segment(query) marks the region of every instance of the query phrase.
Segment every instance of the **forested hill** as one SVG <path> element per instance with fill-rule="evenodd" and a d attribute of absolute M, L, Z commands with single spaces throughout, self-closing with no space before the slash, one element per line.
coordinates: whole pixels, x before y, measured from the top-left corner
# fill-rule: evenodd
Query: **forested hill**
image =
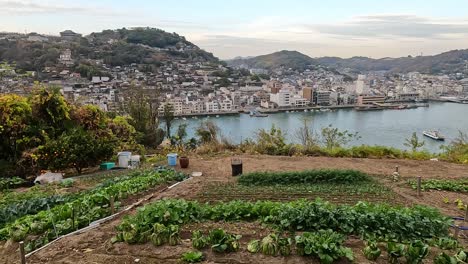
<path fill-rule="evenodd" d="M 0 39 L 0 61 L 5 60 L 11 62 L 16 62 L 17 68 L 25 70 L 39 71 L 48 66 L 51 67 L 56 66 L 61 52 L 66 49 L 70 49 L 76 64 L 89 59 L 102 59 L 106 64 L 114 66 L 125 65 L 133 63 L 159 65 L 168 60 L 183 59 L 194 62 L 219 62 L 219 60 L 210 53 L 206 52 L 176 33 L 169 33 L 159 29 L 153 28 L 137 28 L 127 29 L 106 30 L 78 38 L 74 41 L 64 41 L 59 37 L 48 37 L 48 41 L 29 41 L 26 35 L 15 39 Z"/>

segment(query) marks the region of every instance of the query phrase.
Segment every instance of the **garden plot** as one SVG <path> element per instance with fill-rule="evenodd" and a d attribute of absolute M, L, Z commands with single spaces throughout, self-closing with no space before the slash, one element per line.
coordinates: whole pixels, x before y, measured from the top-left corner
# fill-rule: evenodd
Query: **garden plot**
<path fill-rule="evenodd" d="M 112 243 L 111 241 L 120 231 L 115 228 L 125 222 L 122 217 L 114 220 L 89 232 L 66 238 L 55 244 L 33 255 L 29 260 L 33 263 L 132 263 L 138 260 L 142 263 L 180 263 L 181 256 L 188 251 L 196 251 L 192 244 L 192 231 L 200 230 L 204 236 L 208 236 L 211 230 L 222 229 L 229 234 L 242 236 L 239 240 L 239 251 L 227 253 L 215 253 L 210 245 L 200 250 L 209 262 L 237 263 L 320 263 L 317 256 L 298 256 L 295 245 L 292 246 L 292 255 L 287 257 L 266 255 L 261 252 L 251 254 L 248 250 L 248 245 L 251 240 L 261 240 L 273 233 L 287 237 L 290 230 L 284 233 L 273 224 L 265 222 L 260 219 L 236 219 L 236 212 L 242 212 L 230 206 L 225 202 L 219 204 L 220 196 L 211 198 L 206 197 L 206 201 L 211 202 L 208 209 L 202 202 L 203 210 L 209 211 L 218 204 L 227 208 L 223 213 L 235 219 L 229 220 L 211 219 L 201 218 L 199 222 L 178 223 L 180 244 L 171 247 L 168 243 L 157 247 L 149 239 L 146 243 L 129 244 L 125 242 Z M 372 188 L 367 190 L 361 188 L 361 192 L 376 195 L 388 195 L 388 188 L 400 195 L 399 189 L 406 190 L 401 199 L 417 204 L 427 204 L 414 196 L 416 192 L 403 180 L 395 184 L 391 182 L 391 175 L 396 165 L 400 165 L 400 171 L 403 176 L 421 176 L 429 178 L 453 178 L 462 177 L 466 171 L 466 167 L 444 163 L 389 160 L 348 159 L 292 157 L 246 156 L 242 158 L 244 162 L 244 172 L 263 171 L 295 171 L 307 169 L 326 168 L 353 169 L 373 174 L 371 178 L 383 183 L 383 189 Z M 219 190 L 226 191 L 231 187 L 245 188 L 236 184 L 236 178 L 230 175 L 230 158 L 205 158 L 191 159 L 191 167 L 185 172 L 202 171 L 203 176 L 190 179 L 161 194 L 157 198 L 176 198 L 195 199 L 213 187 L 221 188 L 227 184 L 227 188 Z M 352 250 L 356 263 L 374 263 L 366 259 L 362 251 L 368 238 L 363 239 L 355 233 L 344 232 L 345 240 L 336 239 L 338 247 L 346 247 Z M 457 253 L 457 249 L 442 249 L 438 239 L 424 239 L 424 244 L 429 246 L 428 256 L 425 257 L 424 263 L 433 263 L 433 258 L 442 251 L 452 256 Z M 377 247 L 382 251 L 375 263 L 388 263 L 387 242 L 377 242 Z M 412 232 L 401 230 L 410 226 L 387 218 L 386 223 L 394 224 L 396 228 L 388 228 L 391 232 L 403 234 Z M 381 212 L 382 217 L 395 217 L 398 207 L 390 206 Z M 335 232 L 343 234 L 343 230 L 324 223 L 319 229 L 331 229 Z M 295 230 L 295 235 L 291 237 L 295 242 L 295 237 L 309 231 L 313 233 L 318 229 L 309 229 Z M 414 238 L 408 238 L 401 254 L 405 254 Z M 414 243 L 411 248 L 418 248 L 417 252 L 424 253 L 424 247 Z M 393 245 L 393 254 L 398 256 L 400 245 Z M 342 208 L 341 202 L 333 202 L 329 207 Z M 425 225 L 422 232 L 429 232 L 433 228 Z M 149 220 L 154 224 L 158 222 L 167 226 L 171 223 Z M 342 184 L 341 190 L 346 191 L 345 186 L 350 184 Z M 312 190 L 319 195 L 325 191 Z M 346 219 L 340 219 L 339 223 L 346 223 Z M 398 258 L 405 263 L 405 256 Z M 408 223 L 413 220 L 402 217 Z M 133 210 L 129 215 L 139 214 Z M 308 198 L 307 203 L 316 203 Z M 260 188 L 256 186 L 248 186 L 246 188 Z M 279 204 L 290 204 L 282 200 Z M 417 235 L 421 239 L 427 235 Z M 432 221 L 421 220 L 426 224 Z M 377 250 L 370 246 L 369 251 Z M 339 261 L 347 262 L 345 257 Z M 290 200 L 296 200 L 292 194 Z M 251 204 L 244 201 L 239 204 Z M 350 211 L 342 209 L 340 213 Z M 440 231 L 446 228 L 436 227 Z M 341 192 L 337 187 L 335 193 Z M 436 236 L 444 237 L 445 233 Z M 293 215 L 289 210 L 287 215 Z M 325 207 L 319 206 L 320 211 Z M 267 189 L 272 187 L 262 186 Z M 420 212 L 416 207 L 415 212 Z"/>

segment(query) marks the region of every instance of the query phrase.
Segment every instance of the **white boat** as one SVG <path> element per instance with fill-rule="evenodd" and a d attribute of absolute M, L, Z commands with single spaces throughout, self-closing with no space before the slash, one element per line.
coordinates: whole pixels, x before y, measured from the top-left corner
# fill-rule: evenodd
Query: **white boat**
<path fill-rule="evenodd" d="M 181 119 L 186 120 L 188 120 L 184 117 Z"/>
<path fill-rule="evenodd" d="M 304 109 L 304 112 L 308 112 L 308 110 L 306 109 Z"/>
<path fill-rule="evenodd" d="M 219 115 L 216 115 L 216 118 L 219 118 Z"/>
<path fill-rule="evenodd" d="M 445 139 L 445 137 L 437 131 L 433 130 L 434 131 L 423 131 L 423 135 L 430 138 L 435 140 L 444 141 Z"/>

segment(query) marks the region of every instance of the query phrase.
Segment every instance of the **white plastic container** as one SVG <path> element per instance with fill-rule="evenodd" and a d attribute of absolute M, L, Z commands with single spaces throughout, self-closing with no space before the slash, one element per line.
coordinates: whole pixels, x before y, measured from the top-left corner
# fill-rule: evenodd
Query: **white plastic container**
<path fill-rule="evenodd" d="M 139 155 L 132 155 L 130 158 L 130 167 L 133 168 L 138 168 L 140 165 L 140 160 L 141 156 Z"/>
<path fill-rule="evenodd" d="M 118 166 L 122 168 L 128 168 L 129 164 L 130 166 L 131 155 L 132 157 L 131 152 L 120 152 L 117 154 L 118 158 Z"/>

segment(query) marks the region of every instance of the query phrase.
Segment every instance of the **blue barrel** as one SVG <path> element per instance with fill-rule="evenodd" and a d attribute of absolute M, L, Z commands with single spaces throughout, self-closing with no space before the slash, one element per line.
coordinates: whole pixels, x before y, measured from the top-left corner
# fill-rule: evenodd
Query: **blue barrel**
<path fill-rule="evenodd" d="M 171 166 L 176 166 L 177 162 L 177 154 L 175 153 L 171 153 L 167 155 L 168 161 L 168 165 Z"/>

